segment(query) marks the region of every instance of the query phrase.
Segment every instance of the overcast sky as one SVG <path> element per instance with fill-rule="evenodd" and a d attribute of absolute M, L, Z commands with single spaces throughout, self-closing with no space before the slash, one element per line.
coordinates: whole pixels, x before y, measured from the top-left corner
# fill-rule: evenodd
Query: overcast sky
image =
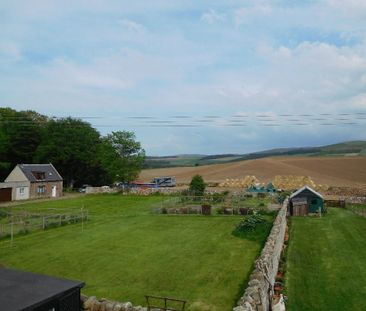
<path fill-rule="evenodd" d="M 133 130 L 149 155 L 162 155 L 184 153 L 243 153 L 277 147 L 322 145 L 347 140 L 366 139 L 366 0 L 235 1 L 159 0 L 132 1 L 114 0 L 56 0 L 1 0 L 0 5 L 0 106 L 20 110 L 31 109 L 47 115 L 59 117 L 68 116 L 79 117 L 89 122 L 103 134 L 116 130 Z"/>

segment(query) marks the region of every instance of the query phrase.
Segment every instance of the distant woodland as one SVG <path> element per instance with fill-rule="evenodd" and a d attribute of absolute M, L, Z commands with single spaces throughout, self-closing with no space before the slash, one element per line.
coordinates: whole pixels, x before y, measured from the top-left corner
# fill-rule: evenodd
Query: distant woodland
<path fill-rule="evenodd" d="M 84 184 L 95 185 L 103 185 L 115 182 L 129 182 L 137 177 L 145 160 L 145 152 L 142 148 L 140 143 L 136 141 L 134 133 L 126 131 L 119 131 L 103 136 L 88 123 L 80 119 L 70 117 L 64 118 L 51 118 L 33 111 L 17 111 L 10 108 L 0 108 L 0 181 L 4 180 L 17 163 L 52 163 L 62 176 L 67 187 L 78 187 Z"/>

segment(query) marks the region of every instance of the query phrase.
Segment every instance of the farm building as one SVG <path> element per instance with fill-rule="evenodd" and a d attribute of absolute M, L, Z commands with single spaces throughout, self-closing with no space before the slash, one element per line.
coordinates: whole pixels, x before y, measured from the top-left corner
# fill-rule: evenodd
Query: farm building
<path fill-rule="evenodd" d="M 0 183 L 0 202 L 47 197 L 58 197 L 62 195 L 63 185 L 63 179 L 52 164 L 18 164 L 10 173 L 3 183 Z"/>
<path fill-rule="evenodd" d="M 324 212 L 324 200 L 323 196 L 308 186 L 304 186 L 292 194 L 289 199 L 289 207 L 290 215 L 295 216 L 302 216 L 306 215 L 310 213 L 318 213 L 319 211 Z"/>
<path fill-rule="evenodd" d="M 80 311 L 81 307 L 80 296 L 80 289 L 84 286 L 83 282 L 62 279 L 26 272 L 2 268 L 0 271 L 0 302 L 1 310 L 12 311 L 24 310 L 31 311 L 44 311 L 48 310 L 67 311 Z"/>

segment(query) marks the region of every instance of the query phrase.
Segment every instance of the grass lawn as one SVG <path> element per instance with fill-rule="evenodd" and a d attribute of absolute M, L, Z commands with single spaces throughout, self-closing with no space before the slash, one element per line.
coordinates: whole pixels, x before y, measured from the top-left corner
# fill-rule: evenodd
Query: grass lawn
<path fill-rule="evenodd" d="M 335 310 L 366 310 L 366 219 L 355 215 L 350 211 L 342 209 L 330 208 L 327 215 L 321 218 L 295 217 L 291 218 L 290 240 L 287 260 L 286 285 L 289 299 L 288 304 L 288 310 L 292 311 Z"/>
<path fill-rule="evenodd" d="M 12 249 L 8 240 L 0 240 L 0 263 L 8 267 L 73 279 L 86 281 L 85 294 L 145 305 L 144 294 L 169 296 L 188 300 L 188 310 L 200 310 L 221 311 L 230 310 L 242 293 L 255 259 L 259 255 L 269 229 L 247 239 L 235 237 L 231 233 L 235 225 L 241 217 L 233 216 L 163 215 L 151 213 L 158 206 L 163 198 L 157 196 L 145 197 L 110 195 L 92 195 L 75 199 L 33 203 L 20 206 L 18 208 L 32 210 L 46 208 L 84 207 L 89 210 L 90 220 L 85 224 L 83 232 L 81 223 L 73 224 L 16 237 Z"/>

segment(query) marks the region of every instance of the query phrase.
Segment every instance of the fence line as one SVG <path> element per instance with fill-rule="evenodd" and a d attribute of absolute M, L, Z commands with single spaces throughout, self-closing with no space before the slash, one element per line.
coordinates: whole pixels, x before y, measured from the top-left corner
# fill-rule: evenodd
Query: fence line
<path fill-rule="evenodd" d="M 350 210 L 351 211 L 355 214 L 362 217 L 366 217 L 366 205 L 364 204 L 348 204 L 350 203 L 346 204 L 346 209 Z"/>
<path fill-rule="evenodd" d="M 73 223 L 82 222 L 82 227 L 84 221 L 88 220 L 89 216 L 88 210 L 82 208 L 82 209 L 78 211 L 74 210 L 68 213 L 43 214 L 39 213 L 32 213 L 24 211 L 16 213 L 8 212 L 3 212 L 3 216 L 5 215 L 0 223 L 0 239 L 5 237 L 9 237 L 13 240 L 14 235 L 27 233 L 28 232 L 38 230 L 45 230 L 52 227 L 56 227 L 64 225 Z"/>

